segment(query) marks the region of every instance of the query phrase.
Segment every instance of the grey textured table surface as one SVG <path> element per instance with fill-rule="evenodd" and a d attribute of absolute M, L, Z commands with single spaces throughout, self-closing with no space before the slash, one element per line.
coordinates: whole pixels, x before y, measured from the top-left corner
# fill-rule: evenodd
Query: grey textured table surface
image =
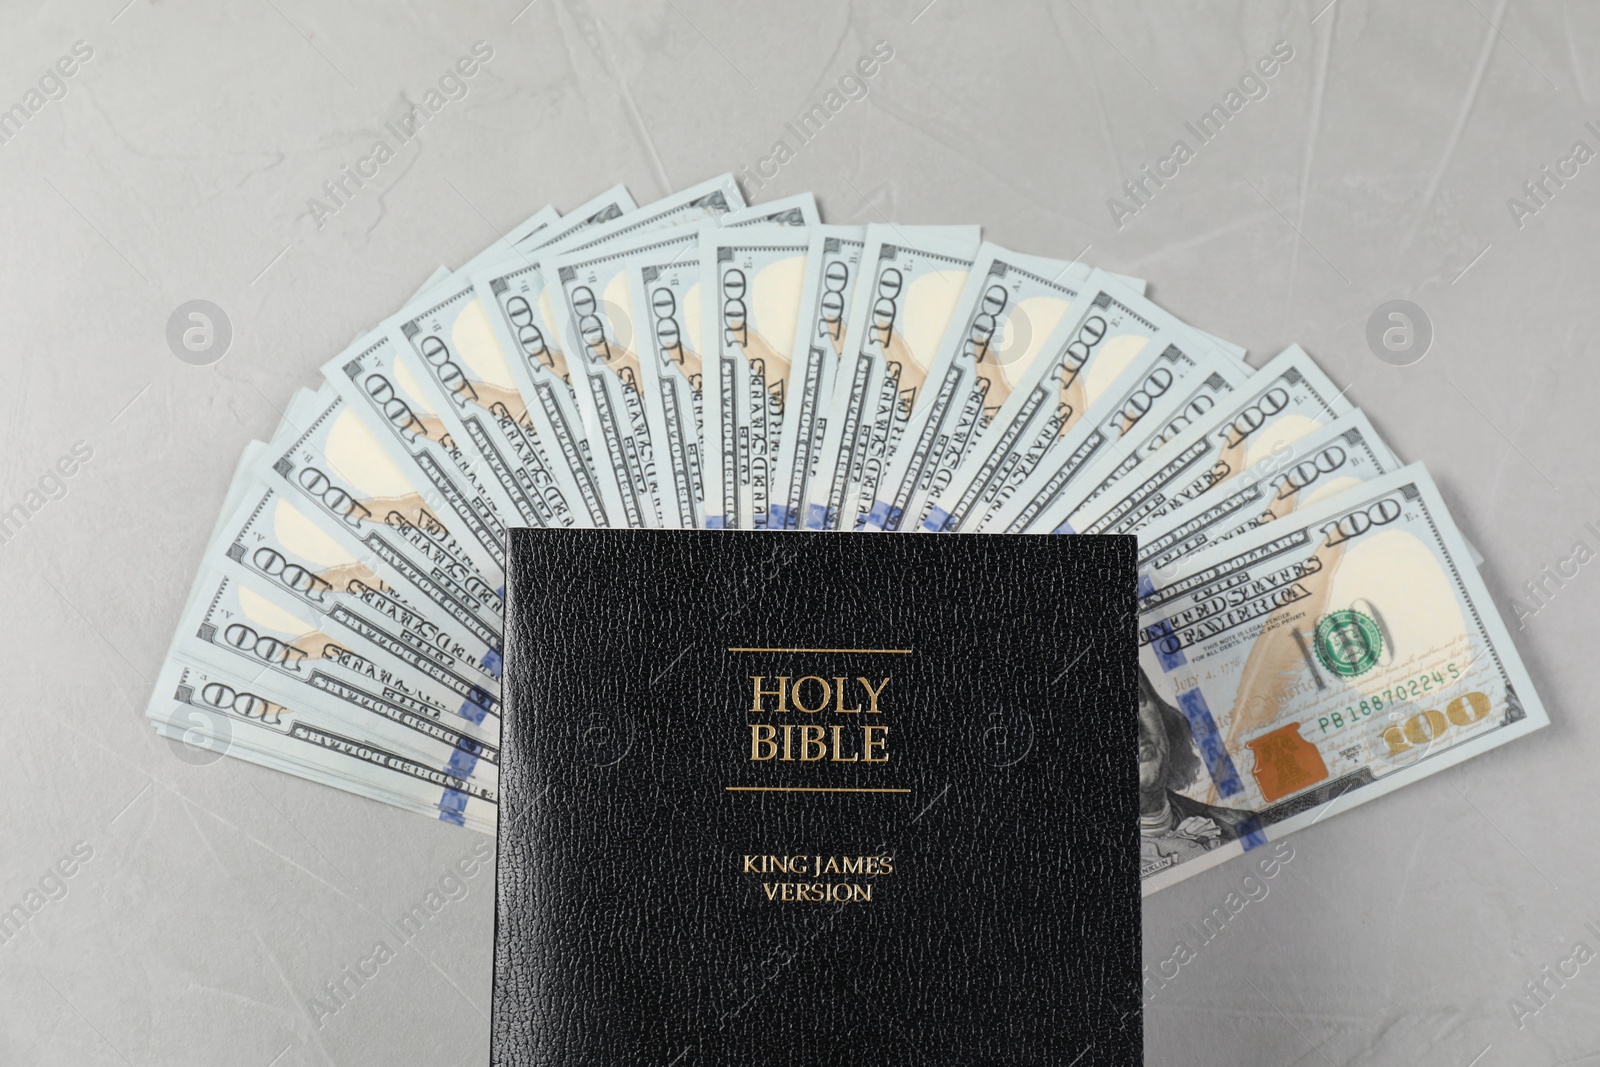
<path fill-rule="evenodd" d="M 1157 301 L 1263 359 L 1299 340 L 1406 456 L 1428 461 L 1469 537 L 1554 721 L 1549 730 L 1291 838 L 1295 857 L 1208 943 L 1191 930 L 1246 874 L 1226 865 L 1146 902 L 1146 965 L 1157 968 L 1183 939 L 1196 951 L 1147 1004 L 1147 1061 L 1156 1064 L 1575 1064 L 1600 1058 L 1600 963 L 1550 982 L 1579 940 L 1600 951 L 1599 726 L 1590 721 L 1600 564 L 1585 564 L 1531 616 L 1513 618 L 1512 597 L 1600 529 L 1593 296 L 1600 279 L 1600 163 L 1550 182 L 1578 140 L 1600 150 L 1600 6 L 1472 0 L 1215 3 L 755 3 L 479 0 L 452 4 L 60 0 L 0 5 L 0 106 L 42 104 L 0 144 L 4 414 L 0 507 L 41 502 L 0 544 L 4 696 L 0 911 L 39 893 L 44 902 L 0 949 L 0 1064 L 475 1064 L 487 1062 L 493 883 L 472 835 L 230 760 L 201 765 L 150 732 L 140 714 L 240 447 L 271 432 L 288 397 L 359 330 L 388 313 L 437 265 L 458 263 L 545 201 L 565 208 L 620 180 L 643 201 L 721 170 L 743 171 L 752 200 L 813 188 L 831 221 L 979 222 L 999 242 L 1149 277 Z M 343 174 L 479 40 L 494 55 L 374 177 L 326 215 L 307 204 Z M 195 297 L 215 301 L 232 320 L 232 349 L 210 368 L 180 363 L 165 341 L 169 313 Z M 1427 357 L 1402 368 L 1375 359 L 1365 337 L 1372 310 L 1392 298 L 1419 304 L 1435 329 Z M 803 146 L 786 130 L 882 40 L 894 56 Z M 1281 40 L 1294 54 L 1206 144 L 1186 130 Z M 1194 156 L 1135 204 L 1122 189 L 1183 139 Z M 50 474 L 75 445 L 92 456 L 61 481 Z"/>

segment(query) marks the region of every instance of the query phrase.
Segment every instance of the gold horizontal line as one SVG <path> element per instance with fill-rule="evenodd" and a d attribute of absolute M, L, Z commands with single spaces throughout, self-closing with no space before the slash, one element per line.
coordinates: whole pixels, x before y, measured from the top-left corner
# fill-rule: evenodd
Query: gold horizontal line
<path fill-rule="evenodd" d="M 729 647 L 727 651 L 739 653 L 855 653 L 878 654 L 912 654 L 914 649 L 876 649 L 854 648 L 767 648 L 745 647 Z"/>
<path fill-rule="evenodd" d="M 881 793 L 908 794 L 913 791 L 908 788 L 861 788 L 839 787 L 775 787 L 753 786 L 727 786 L 724 791 L 775 792 L 808 792 L 831 793 Z"/>

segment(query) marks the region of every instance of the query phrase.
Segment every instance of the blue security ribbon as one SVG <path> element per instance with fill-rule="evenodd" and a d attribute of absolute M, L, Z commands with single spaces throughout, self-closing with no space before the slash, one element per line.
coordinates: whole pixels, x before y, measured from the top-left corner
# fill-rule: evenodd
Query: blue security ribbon
<path fill-rule="evenodd" d="M 478 754 L 459 747 L 453 751 L 445 769 L 457 777 L 465 779 L 470 777 L 474 771 L 478 762 Z"/>
<path fill-rule="evenodd" d="M 1244 793 L 1244 787 L 1234 764 L 1220 735 L 1218 728 L 1200 689 L 1196 687 L 1178 694 L 1177 701 L 1180 709 L 1189 723 L 1195 741 L 1212 779 L 1222 797 L 1227 798 Z"/>
<path fill-rule="evenodd" d="M 887 502 L 877 501 L 867 516 L 866 524 L 875 526 L 882 530 L 889 530 L 894 527 L 898 526 L 904 515 L 904 509 L 894 506 Z"/>
<path fill-rule="evenodd" d="M 493 704 L 493 698 L 485 691 L 475 685 L 469 692 L 467 698 L 462 704 L 459 710 L 461 716 L 476 724 L 481 723 L 488 713 L 489 709 Z"/>
<path fill-rule="evenodd" d="M 445 821 L 458 826 L 465 826 L 464 813 L 468 798 L 464 793 L 453 789 L 445 789 L 442 794 L 438 805 L 441 821 Z"/>

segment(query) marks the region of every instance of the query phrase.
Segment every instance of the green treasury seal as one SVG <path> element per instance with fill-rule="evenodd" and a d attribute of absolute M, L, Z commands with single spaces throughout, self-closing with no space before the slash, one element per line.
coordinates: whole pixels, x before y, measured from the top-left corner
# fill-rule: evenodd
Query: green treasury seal
<path fill-rule="evenodd" d="M 1383 647 L 1380 629 L 1373 619 L 1363 613 L 1353 610 L 1339 610 L 1323 616 L 1316 626 L 1314 645 L 1317 658 L 1327 670 L 1341 677 L 1349 678 L 1364 674 L 1377 664 Z"/>

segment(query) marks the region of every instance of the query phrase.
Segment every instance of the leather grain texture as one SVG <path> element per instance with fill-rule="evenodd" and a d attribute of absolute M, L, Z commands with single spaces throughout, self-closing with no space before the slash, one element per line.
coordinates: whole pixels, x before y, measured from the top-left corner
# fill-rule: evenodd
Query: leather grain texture
<path fill-rule="evenodd" d="M 865 1067 L 1130 1064 L 1141 1060 L 1139 859 L 1130 834 L 1138 812 L 1133 538 L 516 529 L 510 533 L 492 1055 L 494 1064 L 601 1067 L 777 1064 Z M 813 679 L 786 691 L 819 711 L 779 710 L 772 694 L 755 713 L 755 676 Z M 831 755 L 803 762 L 800 726 L 821 724 Z M 752 760 L 752 725 L 773 724 L 773 759 Z M 862 724 L 886 727 L 868 753 L 885 761 L 862 762 Z M 904 792 L 775 792 L 769 789 L 908 790 Z M 780 759 L 785 724 L 793 726 L 791 760 Z M 880 691 L 875 714 L 860 680 Z"/>

